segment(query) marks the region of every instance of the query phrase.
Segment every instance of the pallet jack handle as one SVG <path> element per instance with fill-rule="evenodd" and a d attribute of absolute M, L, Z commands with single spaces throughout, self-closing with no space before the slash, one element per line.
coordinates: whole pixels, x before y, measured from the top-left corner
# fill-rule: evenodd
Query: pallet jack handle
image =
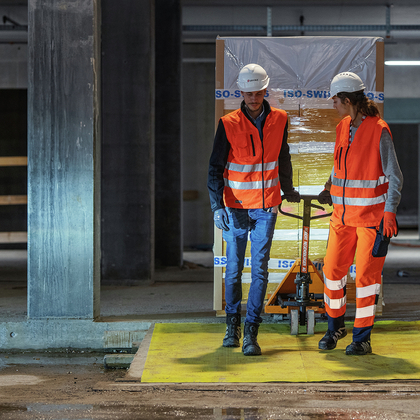
<path fill-rule="evenodd" d="M 313 200 L 318 200 L 319 195 L 305 195 L 301 194 L 300 196 L 302 201 L 304 201 L 304 206 L 310 209 L 310 207 L 319 209 L 325 211 L 324 207 L 323 207 L 310 202 Z M 290 217 L 296 218 L 301 220 L 305 220 L 305 215 L 307 218 L 307 212 L 304 211 L 304 215 L 302 216 L 286 212 L 281 209 L 281 203 L 279 206 L 279 212 L 284 215 Z M 328 213 L 326 213 L 321 215 L 313 216 L 309 216 L 309 220 L 312 220 L 320 218 L 328 217 L 332 215 L 332 212 Z M 282 200 L 285 199 L 285 196 L 282 196 Z"/>

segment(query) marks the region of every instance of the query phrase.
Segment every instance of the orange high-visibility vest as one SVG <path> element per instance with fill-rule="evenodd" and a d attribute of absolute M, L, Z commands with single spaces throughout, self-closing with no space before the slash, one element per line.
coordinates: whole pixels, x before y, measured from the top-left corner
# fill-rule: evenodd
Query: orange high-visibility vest
<path fill-rule="evenodd" d="M 383 128 L 387 129 L 391 135 L 390 130 L 386 122 L 378 117 L 366 117 L 357 130 L 353 142 L 349 143 L 351 117 L 347 116 L 336 127 L 336 140 L 334 156 L 334 173 L 330 192 L 334 206 L 334 210 L 331 220 L 344 225 L 365 227 L 378 226 L 383 216 L 388 187 L 388 180 L 383 172 L 380 151 L 380 140 Z"/>
<path fill-rule="evenodd" d="M 283 135 L 287 120 L 287 112 L 273 108 L 266 117 L 263 129 L 263 139 L 260 139 L 259 131 L 244 114 L 240 109 L 228 114 L 222 118 L 227 138 L 231 146 L 224 174 L 224 201 L 226 207 L 250 209 L 272 207 L 281 204 L 280 185 L 278 167 L 278 161 L 283 139 Z"/>

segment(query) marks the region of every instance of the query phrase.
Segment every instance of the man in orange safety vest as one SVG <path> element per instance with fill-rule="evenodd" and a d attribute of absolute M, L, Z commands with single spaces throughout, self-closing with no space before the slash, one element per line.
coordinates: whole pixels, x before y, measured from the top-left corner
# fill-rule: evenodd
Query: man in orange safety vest
<path fill-rule="evenodd" d="M 242 292 L 241 279 L 247 243 L 249 234 L 251 245 L 251 282 L 247 304 L 242 351 L 245 356 L 261 355 L 261 349 L 257 341 L 258 328 L 262 320 L 261 315 L 268 282 L 268 262 L 277 214 L 278 206 L 281 202 L 281 189 L 288 201 L 299 202 L 301 198 L 292 183 L 292 169 L 287 138 L 288 117 L 285 111 L 274 108 L 264 99 L 270 79 L 265 71 L 259 64 L 248 64 L 241 69 L 237 81 L 243 100 L 240 108 L 222 117 L 219 122 L 209 163 L 208 184 L 211 206 L 216 227 L 223 230 L 223 237 L 226 242 L 226 251 L 227 263 L 225 272 L 226 332 L 223 342 L 223 347 L 239 347 L 241 334 L 241 308 Z"/>

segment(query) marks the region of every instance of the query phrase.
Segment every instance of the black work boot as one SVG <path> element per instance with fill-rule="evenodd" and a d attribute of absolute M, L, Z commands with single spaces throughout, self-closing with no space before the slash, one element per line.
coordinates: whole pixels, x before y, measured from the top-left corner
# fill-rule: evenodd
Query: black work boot
<path fill-rule="evenodd" d="M 244 330 L 244 336 L 242 350 L 245 356 L 256 355 L 261 355 L 261 349 L 257 341 L 257 339 L 259 324 L 255 323 L 245 323 Z"/>
<path fill-rule="evenodd" d="M 344 326 L 337 331 L 335 331 L 327 330 L 327 331 L 323 338 L 319 341 L 318 348 L 322 350 L 331 350 L 335 348 L 338 340 L 339 340 L 343 338 L 348 334 Z"/>
<path fill-rule="evenodd" d="M 240 347 L 240 343 L 239 341 L 241 337 L 241 318 L 240 314 L 226 314 L 226 324 L 227 324 L 225 336 L 223 340 L 223 347 Z"/>
<path fill-rule="evenodd" d="M 369 340 L 365 342 L 353 342 L 349 345 L 346 348 L 346 355 L 365 355 L 371 353 L 372 353 L 372 348 Z"/>

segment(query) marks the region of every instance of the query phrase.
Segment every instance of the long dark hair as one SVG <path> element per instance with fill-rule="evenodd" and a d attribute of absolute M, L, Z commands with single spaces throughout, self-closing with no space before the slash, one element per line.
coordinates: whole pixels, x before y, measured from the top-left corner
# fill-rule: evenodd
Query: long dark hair
<path fill-rule="evenodd" d="M 353 106 L 356 106 L 357 111 L 363 115 L 370 116 L 380 116 L 379 110 L 375 102 L 369 99 L 363 92 L 363 90 L 353 92 L 342 92 L 337 94 L 337 97 L 340 98 L 341 102 L 344 103 L 345 99 L 348 98 Z"/>

